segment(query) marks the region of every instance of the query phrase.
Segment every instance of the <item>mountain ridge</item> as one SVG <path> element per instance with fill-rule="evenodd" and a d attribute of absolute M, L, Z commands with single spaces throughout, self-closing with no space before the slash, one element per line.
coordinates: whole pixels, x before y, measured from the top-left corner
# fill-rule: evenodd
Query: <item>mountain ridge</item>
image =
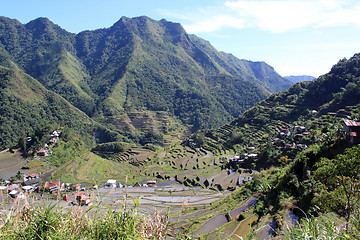
<path fill-rule="evenodd" d="M 294 83 L 301 81 L 311 81 L 317 78 L 314 77 L 309 75 L 291 75 L 289 76 L 284 76 L 284 78 L 286 78 L 293 82 Z"/>
<path fill-rule="evenodd" d="M 261 99 L 276 91 L 289 87 L 291 83 L 280 76 L 266 63 L 241 60 L 229 54 L 217 51 L 211 44 L 193 35 L 189 35 L 180 24 L 163 20 L 157 21 L 144 16 L 133 18 L 122 17 L 109 28 L 81 32 L 77 34 L 68 32 L 46 18 L 39 18 L 22 25 L 19 21 L 0 16 L 0 63 L 6 67 L 14 67 L 33 77 L 49 90 L 58 94 L 93 119 L 122 134 L 120 130 L 108 120 L 135 111 L 165 111 L 174 118 L 180 119 L 184 124 L 193 130 L 216 127 L 229 122 Z"/>

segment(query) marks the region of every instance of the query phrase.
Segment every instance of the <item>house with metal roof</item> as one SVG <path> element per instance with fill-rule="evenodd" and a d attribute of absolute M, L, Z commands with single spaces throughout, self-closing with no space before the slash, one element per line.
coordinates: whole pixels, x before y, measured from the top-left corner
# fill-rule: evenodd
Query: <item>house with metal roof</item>
<path fill-rule="evenodd" d="M 360 121 L 355 120 L 343 119 L 343 129 L 347 134 L 347 139 L 353 144 L 359 144 L 360 142 Z"/>

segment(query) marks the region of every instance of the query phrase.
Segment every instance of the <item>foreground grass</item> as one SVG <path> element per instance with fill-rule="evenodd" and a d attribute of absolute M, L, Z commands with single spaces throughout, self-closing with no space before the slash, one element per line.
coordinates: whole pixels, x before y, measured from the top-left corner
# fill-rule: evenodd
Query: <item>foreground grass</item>
<path fill-rule="evenodd" d="M 297 239 L 306 239 L 304 240 L 313 239 L 360 239 L 360 227 L 359 220 L 354 218 L 350 223 L 339 225 L 324 216 L 319 216 L 321 217 L 306 219 L 302 219 L 298 225 L 294 228 L 289 231 L 285 234 L 281 236 L 283 240 L 284 239 L 294 240 Z"/>
<path fill-rule="evenodd" d="M 104 203 L 106 210 L 97 205 L 85 211 L 80 207 L 76 207 L 69 209 L 60 208 L 57 204 L 40 204 L 33 206 L 26 204 L 23 207 L 10 210 L 0 209 L 0 239 L 48 240 L 53 239 L 68 239 L 72 240 L 103 239 L 157 239 L 161 240 L 170 235 L 178 239 L 208 239 L 207 236 L 197 238 L 188 233 L 174 234 L 169 225 L 168 218 L 166 214 L 165 215 L 156 213 L 149 216 L 144 216 L 137 213 L 138 200 L 133 199 L 135 207 L 128 209 L 124 206 L 120 211 L 113 211 L 109 206 Z M 304 219 L 295 227 L 278 235 L 276 239 L 360 239 L 360 226 L 359 215 L 355 215 L 349 224 L 340 224 L 333 222 L 325 216 L 316 218 Z M 259 239 L 257 235 L 257 231 L 251 231 L 248 229 L 241 229 L 242 233 L 236 231 L 233 237 L 241 239 Z M 244 236 L 250 232 L 248 236 Z"/>
<path fill-rule="evenodd" d="M 167 215 L 156 214 L 146 217 L 139 215 L 136 210 L 138 202 L 134 200 L 135 207 L 128 209 L 123 208 L 121 211 L 113 211 L 106 204 L 107 212 L 96 210 L 98 206 L 88 209 L 90 210 L 84 211 L 79 207 L 66 210 L 58 207 L 57 204 L 49 205 L 44 204 L 33 207 L 26 204 L 20 209 L 14 209 L 5 214 L 2 208 L 0 220 L 0 239 L 73 239 L 75 240 L 84 239 L 165 239 L 165 236 L 170 233 L 168 226 Z"/>

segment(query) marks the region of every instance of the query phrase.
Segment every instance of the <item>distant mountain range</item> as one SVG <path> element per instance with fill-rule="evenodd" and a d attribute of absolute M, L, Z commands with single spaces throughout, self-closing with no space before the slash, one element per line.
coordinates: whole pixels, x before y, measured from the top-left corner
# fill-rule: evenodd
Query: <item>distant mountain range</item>
<path fill-rule="evenodd" d="M 292 82 L 294 83 L 304 81 L 311 81 L 317 78 L 315 78 L 315 77 L 307 75 L 300 75 L 296 76 L 290 75 L 292 76 L 285 76 L 284 78 L 288 79 Z"/>
<path fill-rule="evenodd" d="M 0 17 L 0 53 L 1 107 L 0 148 L 7 146 L 18 137 L 42 122 L 51 122 L 72 127 L 92 139 L 97 138 L 101 142 L 121 139 L 126 141 L 136 138 L 136 130 L 160 132 L 165 134 L 170 131 L 169 122 L 181 120 L 182 124 L 193 131 L 199 129 L 216 127 L 229 122 L 256 103 L 270 94 L 291 87 L 291 81 L 278 75 L 272 67 L 263 62 L 253 62 L 239 59 L 230 54 L 217 51 L 210 43 L 193 35 L 187 34 L 180 24 L 164 20 L 156 21 L 146 17 L 129 18 L 123 17 L 111 27 L 92 31 L 84 31 L 78 34 L 68 32 L 46 18 L 38 18 L 26 24 L 4 17 Z M 163 125 L 153 127 L 149 121 Z M 8 113 L 13 109 L 19 109 L 15 114 Z M 139 124 L 138 118 L 146 119 Z"/>

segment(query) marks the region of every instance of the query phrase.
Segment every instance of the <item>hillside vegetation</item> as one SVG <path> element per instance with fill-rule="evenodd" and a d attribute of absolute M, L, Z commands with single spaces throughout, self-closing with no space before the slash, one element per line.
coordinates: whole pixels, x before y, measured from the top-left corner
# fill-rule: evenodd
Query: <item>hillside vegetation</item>
<path fill-rule="evenodd" d="M 56 125 L 67 126 L 78 134 L 84 135 L 84 140 L 93 145 L 95 141 L 91 137 L 91 132 L 98 128 L 100 124 L 97 124 L 85 114 L 67 102 L 67 101 L 57 94 L 44 88 L 38 81 L 26 74 L 16 69 L 11 69 L 0 66 L 0 99 L 1 103 L 0 108 L 0 146 L 2 149 L 7 146 L 14 146 L 20 137 L 24 138 L 34 131 L 38 125 Z"/>
<path fill-rule="evenodd" d="M 289 87 L 291 82 L 277 74 L 272 67 L 263 62 L 254 62 L 238 59 L 231 55 L 218 51 L 207 42 L 193 35 L 188 35 L 180 24 L 169 22 L 165 20 L 155 21 L 146 17 L 129 18 L 123 17 L 111 27 L 90 31 L 84 31 L 78 34 L 69 33 L 46 18 L 38 18 L 26 24 L 4 17 L 0 17 L 0 66 L 26 74 L 37 80 L 37 84 L 48 91 L 59 95 L 76 108 L 84 113 L 86 117 L 119 135 L 121 140 L 138 142 L 135 129 L 146 134 L 147 131 L 170 135 L 174 137 L 187 131 L 217 127 L 227 123 L 268 95 L 272 92 L 280 91 Z M 166 129 L 166 122 L 144 131 L 147 126 L 146 121 L 141 124 L 133 120 L 134 113 L 138 113 L 140 118 L 145 114 L 155 115 L 166 114 L 167 121 L 172 125 L 171 130 Z M 7 147 L 23 130 L 19 129 L 8 120 L 6 128 L 13 128 L 11 132 L 0 132 L 3 139 L 2 148 Z M 86 136 L 92 135 L 92 141 L 98 137 L 97 131 L 87 131 Z M 122 121 L 127 123 L 128 128 L 120 127 Z M 99 142 L 109 141 L 112 139 L 100 139 Z M 10 81 L 20 81 L 14 76 Z M 18 95 L 12 96 L 18 101 Z M 34 91 L 34 98 L 39 98 Z M 21 113 L 16 115 L 23 118 Z M 32 128 L 28 124 L 25 128 Z"/>
<path fill-rule="evenodd" d="M 215 150 L 220 151 L 223 149 L 235 149 L 240 151 L 246 147 L 255 146 L 260 151 L 273 142 L 275 137 L 279 137 L 279 131 L 282 129 L 287 129 L 292 132 L 295 125 L 303 126 L 310 132 L 306 137 L 302 136 L 302 143 L 312 143 L 317 141 L 322 133 L 328 130 L 327 124 L 332 121 L 330 116 L 346 117 L 351 114 L 352 110 L 355 110 L 359 104 L 360 95 L 359 68 L 358 64 L 359 54 L 355 54 L 352 58 L 340 60 L 337 64 L 333 66 L 330 72 L 313 81 L 296 83 L 286 91 L 279 92 L 258 103 L 228 125 L 218 129 L 204 131 L 195 135 L 193 139 L 200 139 L 200 144 L 211 145 Z M 293 138 L 282 139 L 288 143 L 294 142 Z M 212 141 L 205 141 L 208 139 Z"/>
<path fill-rule="evenodd" d="M 355 54 L 351 59 L 343 59 L 333 66 L 330 72 L 311 82 L 301 82 L 294 85 L 289 90 L 274 94 L 259 103 L 228 125 L 219 129 L 204 131 L 192 136 L 193 140 L 204 147 L 218 154 L 223 154 L 231 150 L 240 156 L 244 153 L 257 153 L 257 159 L 249 159 L 239 163 L 226 163 L 225 168 L 239 171 L 247 168 L 259 170 L 252 174 L 253 180 L 227 197 L 214 204 L 214 209 L 228 211 L 237 208 L 242 201 L 256 192 L 259 195 L 253 208 L 256 217 L 253 221 L 253 231 L 251 235 L 255 239 L 264 233 L 263 229 L 271 222 L 276 226 L 275 234 L 282 239 L 301 239 L 306 236 L 316 239 L 359 239 L 359 188 L 360 172 L 358 167 L 360 159 L 359 154 L 359 145 L 353 146 L 348 140 L 347 134 L 342 130 L 341 119 L 346 118 L 360 120 L 360 89 L 359 54 Z M 295 126 L 305 127 L 305 131 L 299 133 Z M 241 219 L 245 218 L 250 215 L 243 213 Z M 290 133 L 281 136 L 287 129 Z"/>

